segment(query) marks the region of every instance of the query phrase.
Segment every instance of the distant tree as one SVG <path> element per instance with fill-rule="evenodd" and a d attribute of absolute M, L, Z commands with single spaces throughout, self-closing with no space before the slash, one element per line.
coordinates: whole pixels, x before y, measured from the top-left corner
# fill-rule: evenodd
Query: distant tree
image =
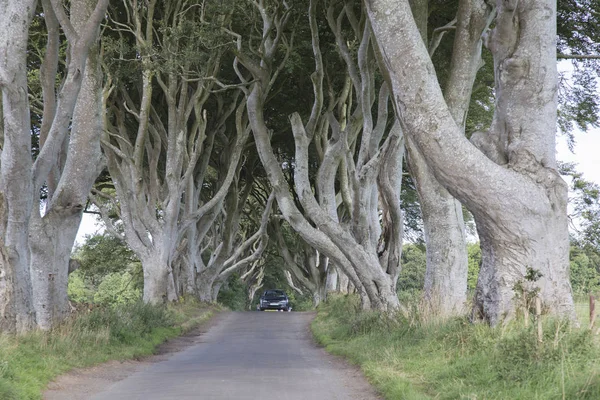
<path fill-rule="evenodd" d="M 94 303 L 106 305 L 120 305 L 133 303 L 142 299 L 142 288 L 135 285 L 136 277 L 127 271 L 122 273 L 110 273 L 104 277 L 93 297 Z"/>
<path fill-rule="evenodd" d="M 399 293 L 403 291 L 411 292 L 418 291 L 422 291 L 425 279 L 426 263 L 426 253 L 424 247 L 421 245 L 411 244 L 403 245 L 402 260 L 402 270 L 399 277 L 398 284 L 398 289 Z"/>
<path fill-rule="evenodd" d="M 106 232 L 107 233 L 88 236 L 84 244 L 77 247 L 73 255 L 80 265 L 79 269 L 70 274 L 68 291 L 70 300 L 76 302 L 84 302 L 104 304 L 122 304 L 140 299 L 143 286 L 143 275 L 141 263 L 132 250 L 121 240 Z"/>
<path fill-rule="evenodd" d="M 82 275 L 81 271 L 77 270 L 70 274 L 69 273 L 69 277 L 68 290 L 67 291 L 69 300 L 75 303 L 90 303 L 93 301 L 93 297 L 94 291 L 91 287 L 91 285 L 87 283 L 85 278 Z"/>
<path fill-rule="evenodd" d="M 81 276 L 88 280 L 95 286 L 109 273 L 123 272 L 132 268 L 132 264 L 139 263 L 139 260 L 131 249 L 119 239 L 108 233 L 88 236 L 83 244 L 76 248 L 73 257 L 79 261 L 80 265 L 79 272 Z"/>
<path fill-rule="evenodd" d="M 570 252 L 570 278 L 574 293 L 580 295 L 587 295 L 600 289 L 600 255 L 591 248 L 584 246 L 582 247 L 575 243 L 571 245 Z"/>
<path fill-rule="evenodd" d="M 468 274 L 467 287 L 469 291 L 475 290 L 477 283 L 479 273 L 481 266 L 481 249 L 479 243 L 470 243 L 467 245 L 468 257 Z"/>

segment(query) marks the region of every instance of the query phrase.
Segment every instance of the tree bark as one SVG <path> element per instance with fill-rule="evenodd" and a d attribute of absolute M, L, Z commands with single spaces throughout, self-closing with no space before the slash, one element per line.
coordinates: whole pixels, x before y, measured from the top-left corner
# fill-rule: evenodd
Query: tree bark
<path fill-rule="evenodd" d="M 57 185 L 46 205 L 45 215 L 41 216 L 37 211 L 33 213 L 30 225 L 30 242 L 33 297 L 38 326 L 43 329 L 48 329 L 67 315 L 69 308 L 67 295 L 68 271 L 70 256 L 89 191 L 100 172 L 101 161 L 100 138 L 102 134 L 102 78 L 97 46 L 91 46 L 86 62 L 81 85 L 73 114 L 71 132 L 65 166 L 58 178 Z M 95 1 L 89 0 L 73 4 L 71 8 L 71 18 L 75 30 L 81 35 L 90 27 L 85 25 L 95 8 Z"/>
<path fill-rule="evenodd" d="M 552 313 L 574 318 L 574 308 L 568 276 L 567 186 L 556 170 L 554 155 L 554 137 L 556 126 L 556 91 L 557 85 L 555 39 L 555 2 L 547 0 L 525 2 L 499 1 L 496 27 L 491 37 L 496 69 L 496 116 L 490 137 L 483 136 L 481 151 L 467 141 L 448 108 L 434 73 L 432 64 L 410 11 L 408 1 L 366 0 L 368 12 L 386 66 L 394 97 L 394 105 L 405 132 L 412 137 L 438 180 L 474 214 L 482 244 L 483 263 L 475 301 L 476 315 L 496 324 L 514 315 L 515 286 L 524 281 L 527 267 L 535 269 L 544 276 L 536 283 L 545 306 Z"/>
<path fill-rule="evenodd" d="M 462 206 L 435 178 L 429 169 L 423 157 L 410 138 L 407 140 L 408 166 L 416 185 L 423 222 L 423 226 L 427 257 L 424 287 L 424 297 L 429 311 L 442 317 L 459 314 L 465 311 L 466 303 L 467 280 L 468 264 Z"/>
<path fill-rule="evenodd" d="M 436 179 L 414 142 L 408 139 L 406 144 L 408 167 L 416 186 L 422 216 L 427 256 L 424 290 L 424 297 L 429 311 L 443 317 L 457 314 L 465 310 L 467 283 L 467 256 L 465 232 L 461 205 Z M 477 69 L 464 71 L 464 66 L 457 62 L 451 65 L 451 77 L 445 95 L 454 101 L 448 103 L 451 109 L 462 108 L 455 113 L 463 117 L 456 117 L 458 125 L 464 125 L 470 97 L 470 90 L 465 94 L 457 92 L 458 84 L 467 79 L 466 87 L 472 87 Z M 411 0 L 410 5 L 417 26 L 424 43 L 428 41 L 428 2 L 424 0 Z M 459 26 L 476 19 L 471 16 L 469 10 L 458 10 Z M 456 53 L 463 52 L 462 58 L 467 59 L 469 55 L 463 48 L 457 48 Z M 466 75 L 465 79 L 453 79 L 459 68 L 462 76 Z M 457 43 L 462 39 L 463 29 L 456 34 Z M 479 62 L 481 49 L 479 45 L 479 52 L 472 56 Z M 471 41 L 482 42 L 477 35 L 472 35 Z M 469 4 L 471 0 L 461 1 L 461 6 L 465 8 L 464 4 Z M 472 31 L 477 32 L 478 27 L 469 27 Z"/>
<path fill-rule="evenodd" d="M 3 56 L 0 60 L 0 87 L 2 96 L 3 134 L 3 143 L 0 163 L 0 207 L 2 217 L 0 229 L 1 246 L 0 253 L 0 330 L 23 332 L 32 328 L 35 323 L 35 314 L 32 302 L 31 279 L 29 269 L 28 226 L 35 198 L 37 198 L 32 182 L 31 137 L 27 79 L 27 65 L 26 61 L 29 26 L 35 9 L 36 1 L 26 0 L 17 2 L 4 0 L 0 2 L 0 52 Z"/>

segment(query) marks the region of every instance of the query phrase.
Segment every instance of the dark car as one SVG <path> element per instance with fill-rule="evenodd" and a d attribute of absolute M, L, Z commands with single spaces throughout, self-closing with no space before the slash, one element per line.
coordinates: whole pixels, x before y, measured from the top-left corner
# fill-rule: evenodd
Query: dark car
<path fill-rule="evenodd" d="M 260 298 L 258 308 L 261 312 L 268 309 L 274 310 L 291 311 L 291 306 L 288 298 L 286 294 L 283 290 L 266 290 Z"/>

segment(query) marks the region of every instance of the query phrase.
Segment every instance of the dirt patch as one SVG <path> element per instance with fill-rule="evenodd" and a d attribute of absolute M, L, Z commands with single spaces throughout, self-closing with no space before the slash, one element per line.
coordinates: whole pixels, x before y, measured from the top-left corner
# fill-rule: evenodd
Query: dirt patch
<path fill-rule="evenodd" d="M 105 390 L 107 386 L 124 379 L 146 366 L 166 359 L 173 354 L 195 344 L 202 342 L 202 335 L 221 320 L 225 313 L 220 312 L 183 335 L 169 340 L 158 347 L 155 354 L 138 360 L 112 361 L 88 368 L 75 369 L 57 378 L 49 384 L 43 394 L 43 400 L 85 400 Z"/>

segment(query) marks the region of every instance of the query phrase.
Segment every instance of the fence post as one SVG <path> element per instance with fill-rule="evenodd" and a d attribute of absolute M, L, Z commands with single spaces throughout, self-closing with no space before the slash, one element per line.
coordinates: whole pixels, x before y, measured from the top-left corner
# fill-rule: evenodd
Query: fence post
<path fill-rule="evenodd" d="M 538 296 L 536 296 L 535 301 L 535 307 L 537 326 L 537 338 L 540 343 L 543 341 L 543 332 L 541 314 L 541 298 Z"/>
<path fill-rule="evenodd" d="M 590 295 L 589 298 L 589 308 L 590 330 L 592 330 L 594 326 L 596 317 L 595 308 L 595 299 L 594 295 Z"/>

